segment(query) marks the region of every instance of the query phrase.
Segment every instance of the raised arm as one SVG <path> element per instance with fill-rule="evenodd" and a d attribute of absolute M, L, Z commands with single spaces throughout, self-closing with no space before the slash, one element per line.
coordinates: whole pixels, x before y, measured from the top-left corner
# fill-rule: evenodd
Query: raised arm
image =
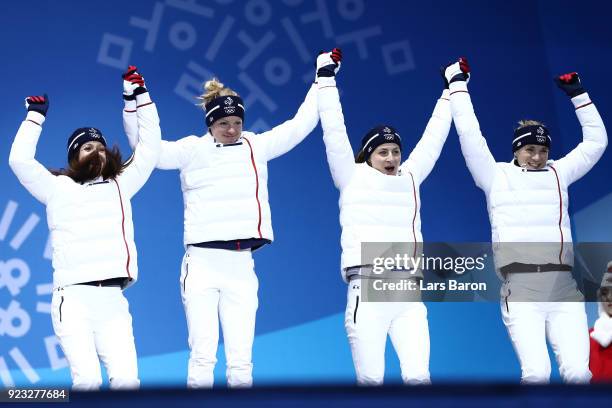
<path fill-rule="evenodd" d="M 9 157 L 9 165 L 23 186 L 38 200 L 47 205 L 48 200 L 55 188 L 57 177 L 53 175 L 40 163 L 35 158 L 35 153 L 37 144 L 47 112 L 49 104 L 47 95 L 30 97 L 26 98 L 26 104 L 28 111 L 26 118 L 22 123 L 17 133 L 14 141 L 12 145 Z"/>
<path fill-rule="evenodd" d="M 185 139 L 177 141 L 169 141 L 161 140 L 161 149 L 156 168 L 164 170 L 169 170 L 180 169 L 188 162 L 192 152 L 189 147 L 189 144 L 183 142 Z M 138 141 L 138 122 L 136 102 L 127 102 L 126 100 L 123 116 L 124 129 L 129 141 L 130 147 L 134 148 Z"/>
<path fill-rule="evenodd" d="M 459 137 L 461 149 L 468 168 L 477 186 L 486 192 L 490 189 L 495 173 L 496 163 L 481 132 L 467 88 L 467 83 L 470 77 L 469 68 L 465 59 L 461 58 L 459 61 L 447 67 L 445 71 L 446 78 L 449 82 L 451 109 L 453 119 Z"/>
<path fill-rule="evenodd" d="M 257 143 L 262 145 L 268 161 L 282 155 L 289 151 L 302 141 L 314 129 L 318 122 L 319 118 L 317 107 L 317 84 L 312 84 L 303 102 L 294 117 L 266 132 L 257 135 Z"/>
<path fill-rule="evenodd" d="M 130 65 L 122 75 L 123 81 L 123 97 L 124 101 L 123 120 L 124 131 L 125 131 L 130 147 L 134 150 L 138 142 L 138 128 L 137 107 L 136 96 L 133 91 L 140 85 L 140 86 L 144 85 L 144 79 L 138 74 L 136 66 Z"/>
<path fill-rule="evenodd" d="M 136 97 L 133 92 L 133 86 L 129 80 L 137 73 L 137 66 L 129 66 L 127 70 L 123 75 L 124 85 L 123 100 L 124 98 L 123 121 L 124 129 L 130 146 L 134 150 L 139 138 L 138 133 L 139 126 L 138 121 Z M 161 149 L 158 161 L 156 165 L 157 168 L 166 170 L 182 168 L 190 153 L 184 145 L 178 142 L 161 140 Z"/>
<path fill-rule="evenodd" d="M 131 158 L 126 163 L 126 167 L 118 179 L 124 193 L 131 198 L 142 187 L 149 177 L 156 165 L 159 157 L 161 136 L 161 132 L 159 124 L 159 119 L 156 108 L 150 98 L 149 93 L 144 84 L 144 79 L 135 70 L 126 78 L 124 75 L 124 91 L 127 86 L 134 98 L 137 108 L 135 113 L 137 125 L 137 140 L 133 148 L 134 152 Z"/>
<path fill-rule="evenodd" d="M 561 175 L 568 185 L 579 179 L 587 173 L 597 162 L 603 154 L 607 145 L 607 133 L 603 122 L 595 106 L 590 99 L 588 94 L 583 88 L 578 74 L 574 72 L 556 77 L 555 81 L 560 88 L 570 97 L 576 111 L 577 116 L 582 128 L 583 141 L 567 155 L 559 160 L 555 161 L 553 165 Z"/>
<path fill-rule="evenodd" d="M 434 108 L 432 115 L 420 140 L 410 154 L 407 160 L 402 164 L 401 168 L 406 168 L 422 183 L 432 170 L 440 154 L 448 135 L 452 121 L 450 106 L 449 90 L 445 88 Z"/>
<path fill-rule="evenodd" d="M 340 66 L 341 54 L 338 50 L 333 58 L 333 53 L 320 54 L 317 60 L 318 110 L 320 115 L 327 158 L 334 183 L 338 189 L 342 189 L 349 181 L 355 169 L 354 155 L 348 137 L 338 91 L 336 86 L 335 77 L 337 70 L 331 66 Z"/>

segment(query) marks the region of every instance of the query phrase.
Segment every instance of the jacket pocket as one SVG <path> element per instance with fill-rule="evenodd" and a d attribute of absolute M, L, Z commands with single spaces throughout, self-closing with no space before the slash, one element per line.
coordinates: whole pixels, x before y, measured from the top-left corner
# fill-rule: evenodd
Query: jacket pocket
<path fill-rule="evenodd" d="M 508 294 L 509 295 L 505 296 L 505 304 L 507 312 L 508 314 L 509 312 L 509 304 L 508 299 L 511 293 L 511 292 L 508 288 Z"/>
<path fill-rule="evenodd" d="M 186 271 L 185 276 L 182 283 L 183 289 L 183 293 L 185 293 L 186 287 L 186 282 L 188 277 L 189 271 L 189 266 L 188 262 L 186 262 L 185 267 L 186 267 Z"/>
<path fill-rule="evenodd" d="M 58 309 L 59 313 L 59 321 L 62 322 L 62 308 L 64 301 L 64 296 L 61 296 L 61 299 L 60 304 Z"/>

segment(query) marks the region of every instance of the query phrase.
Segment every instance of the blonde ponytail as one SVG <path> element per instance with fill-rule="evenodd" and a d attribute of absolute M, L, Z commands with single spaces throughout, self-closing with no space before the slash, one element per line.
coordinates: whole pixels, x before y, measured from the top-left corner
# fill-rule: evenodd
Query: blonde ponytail
<path fill-rule="evenodd" d="M 227 88 L 216 78 L 212 78 L 203 84 L 204 93 L 197 98 L 200 100 L 199 106 L 203 109 L 205 109 L 205 105 L 212 101 L 214 99 L 221 96 L 239 96 L 233 89 Z"/>

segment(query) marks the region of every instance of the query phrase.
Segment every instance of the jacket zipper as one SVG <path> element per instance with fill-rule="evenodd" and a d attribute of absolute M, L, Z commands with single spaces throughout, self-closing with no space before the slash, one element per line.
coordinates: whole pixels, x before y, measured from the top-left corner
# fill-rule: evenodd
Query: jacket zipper
<path fill-rule="evenodd" d="M 560 188 L 560 183 L 558 175 L 556 169 L 552 166 L 549 167 L 554 171 L 556 179 L 558 189 L 559 201 L 559 229 L 561 241 L 561 245 L 559 255 L 559 264 L 563 264 L 562 257 L 564 246 L 564 239 L 562 227 L 562 217 L 563 203 L 562 194 Z"/>
<path fill-rule="evenodd" d="M 263 238 L 261 231 L 262 216 L 261 205 L 259 198 L 259 181 L 257 168 L 254 157 L 253 149 L 250 142 L 247 138 L 244 138 L 248 145 L 250 150 L 250 155 L 252 166 L 254 170 L 256 185 L 255 196 L 257 204 L 258 210 L 258 219 L 257 230 L 259 238 Z"/>
<path fill-rule="evenodd" d="M 119 198 L 122 215 L 121 225 L 122 231 L 122 235 L 125 246 L 127 256 L 126 265 L 126 272 L 129 279 L 131 280 L 131 275 L 129 271 L 130 263 L 131 258 L 129 248 L 126 237 L 125 230 L 125 215 L 121 191 L 119 186 L 116 180 L 114 180 L 116 186 L 118 191 Z"/>
<path fill-rule="evenodd" d="M 409 172 L 412 182 L 413 189 L 414 207 L 414 211 L 412 223 L 412 229 L 414 241 L 414 246 L 413 257 L 416 257 L 417 245 L 417 240 L 415 228 L 415 224 L 416 218 L 418 211 L 418 201 L 416 191 L 416 187 L 415 183 L 414 178 L 411 172 Z"/>

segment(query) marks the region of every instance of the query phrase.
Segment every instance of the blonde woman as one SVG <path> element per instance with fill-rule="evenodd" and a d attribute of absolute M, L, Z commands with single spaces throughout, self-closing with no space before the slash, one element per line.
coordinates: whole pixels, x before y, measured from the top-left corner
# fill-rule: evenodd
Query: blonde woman
<path fill-rule="evenodd" d="M 274 241 L 268 197 L 268 161 L 285 154 L 302 141 L 318 123 L 316 86 L 311 86 L 304 101 L 293 118 L 264 133 L 256 134 L 243 130 L 245 108 L 242 98 L 234 91 L 215 78 L 204 83 L 204 92 L 201 98 L 208 132 L 202 136 L 191 135 L 176 141 L 162 141 L 162 152 L 157 167 L 164 170 L 179 169 L 184 202 L 184 243 L 186 250 L 181 269 L 180 286 L 188 325 L 190 353 L 187 384 L 189 388 L 208 388 L 213 386 L 220 322 L 223 333 L 227 366 L 227 380 L 229 387 L 252 387 L 252 348 L 254 337 L 256 311 L 258 307 L 258 280 L 254 270 L 252 252 Z M 127 134 L 133 134 L 134 118 L 129 112 L 123 116 Z"/>
<path fill-rule="evenodd" d="M 557 358 L 562 379 L 567 383 L 588 383 L 591 377 L 589 369 L 589 344 L 587 320 L 582 296 L 571 273 L 573 265 L 572 235 L 569 213 L 569 186 L 589 172 L 601 157 L 607 145 L 607 133 L 598 111 L 583 87 L 576 72 L 555 77 L 556 85 L 570 97 L 582 129 L 582 141 L 568 154 L 557 160 L 548 160 L 552 139 L 547 127 L 537 121 L 522 121 L 515 130 L 512 141 L 512 161 L 497 163 L 489 150 L 475 114 L 467 86 L 470 70 L 466 60 L 462 58 L 446 68 L 445 75 L 450 84 L 452 113 L 464 158 L 477 186 L 482 189 L 486 197 L 491 226 L 496 268 L 503 279 L 501 309 L 502 317 L 522 367 L 521 382 L 525 384 L 549 383 L 551 368 L 546 342 L 549 341 Z"/>

